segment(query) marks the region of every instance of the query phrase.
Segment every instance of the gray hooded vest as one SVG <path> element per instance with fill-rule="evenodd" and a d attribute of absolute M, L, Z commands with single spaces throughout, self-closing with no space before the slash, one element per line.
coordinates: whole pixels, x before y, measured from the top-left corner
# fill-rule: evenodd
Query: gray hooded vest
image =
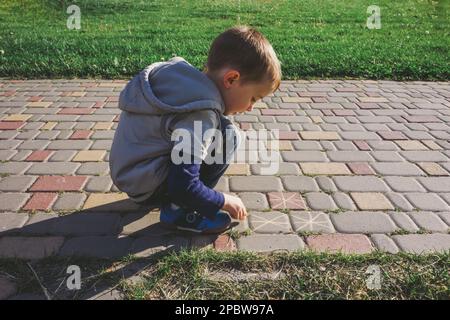
<path fill-rule="evenodd" d="M 212 80 L 181 57 L 174 57 L 168 61 L 154 63 L 143 70 L 129 82 L 120 94 L 119 107 L 122 111 L 111 149 L 109 162 L 112 180 L 119 190 L 127 193 L 132 200 L 142 201 L 151 196 L 157 187 L 167 178 L 171 152 L 175 142 L 171 141 L 171 134 L 174 129 L 181 128 L 192 129 L 194 121 L 202 121 L 202 132 L 211 128 L 220 129 L 220 117 L 224 111 L 224 104 L 220 92 Z"/>

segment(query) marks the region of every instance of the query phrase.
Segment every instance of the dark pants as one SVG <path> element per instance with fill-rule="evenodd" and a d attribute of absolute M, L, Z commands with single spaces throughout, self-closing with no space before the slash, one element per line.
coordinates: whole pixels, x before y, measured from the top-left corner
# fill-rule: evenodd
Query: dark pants
<path fill-rule="evenodd" d="M 239 145 L 239 134 L 236 129 L 232 124 L 230 120 L 223 116 L 221 118 L 221 126 L 224 155 L 224 159 L 223 163 L 216 163 L 208 164 L 203 161 L 200 165 L 200 175 L 199 179 L 209 188 L 214 188 L 227 169 L 232 158 Z M 164 203 L 174 203 L 182 207 L 184 203 L 180 203 L 178 199 L 172 199 L 168 193 L 167 178 L 155 191 L 151 197 L 144 201 L 139 203 L 139 204 L 148 206 L 157 207 Z M 225 155 L 225 151 L 227 150 L 227 145 L 231 143 L 230 154 Z M 226 133 L 227 128 L 233 134 L 227 136 Z M 214 156 L 214 150 L 210 155 Z"/>

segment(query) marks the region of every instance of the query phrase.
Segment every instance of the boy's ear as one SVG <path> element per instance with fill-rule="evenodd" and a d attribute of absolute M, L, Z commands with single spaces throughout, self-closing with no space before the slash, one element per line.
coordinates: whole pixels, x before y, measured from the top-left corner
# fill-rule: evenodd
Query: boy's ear
<path fill-rule="evenodd" d="M 229 88 L 234 82 L 239 80 L 240 76 L 239 72 L 235 70 L 230 70 L 224 74 L 224 84 L 226 88 Z"/>

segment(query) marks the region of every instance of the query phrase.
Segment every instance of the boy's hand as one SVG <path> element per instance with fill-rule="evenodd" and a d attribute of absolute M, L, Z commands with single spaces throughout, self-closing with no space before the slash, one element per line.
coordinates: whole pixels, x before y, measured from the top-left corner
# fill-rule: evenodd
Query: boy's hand
<path fill-rule="evenodd" d="M 247 215 L 247 212 L 245 207 L 241 199 L 235 196 L 229 195 L 224 193 L 224 199 L 225 197 L 224 205 L 222 208 L 223 210 L 228 211 L 232 218 L 242 220 L 244 220 Z"/>

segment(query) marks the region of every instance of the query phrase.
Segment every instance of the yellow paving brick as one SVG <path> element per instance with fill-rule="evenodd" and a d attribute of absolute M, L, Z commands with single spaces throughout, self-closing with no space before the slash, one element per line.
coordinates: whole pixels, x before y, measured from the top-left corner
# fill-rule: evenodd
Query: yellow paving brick
<path fill-rule="evenodd" d="M 97 122 L 94 126 L 92 130 L 107 130 L 111 129 L 111 128 L 113 124 L 112 122 Z"/>
<path fill-rule="evenodd" d="M 5 118 L 1 120 L 3 121 L 27 121 L 30 117 L 31 119 L 32 115 L 26 114 L 13 114 L 8 116 Z"/>
<path fill-rule="evenodd" d="M 105 194 L 97 193 L 93 193 L 89 195 L 89 196 L 83 207 L 83 209 L 88 209 L 97 207 L 116 202 L 128 199 L 128 197 L 126 193 L 111 193 Z"/>
<path fill-rule="evenodd" d="M 352 174 L 348 168 L 344 163 L 322 163 L 306 162 L 304 163 L 300 163 L 300 167 L 304 174 L 325 175 L 350 175 Z"/>
<path fill-rule="evenodd" d="M 249 174 L 249 168 L 248 164 L 240 163 L 231 163 L 227 169 L 225 173 L 225 175 L 245 175 Z"/>
<path fill-rule="evenodd" d="M 366 192 L 368 193 L 360 192 L 362 193 L 356 192 L 352 192 L 351 196 L 360 210 L 393 210 L 394 208 L 387 198 L 383 194 L 379 193 L 374 193 Z"/>
<path fill-rule="evenodd" d="M 89 162 L 102 161 L 107 151 L 103 150 L 82 150 L 84 151 L 79 151 L 72 160 L 72 161 L 77 162 Z"/>
<path fill-rule="evenodd" d="M 282 101 L 286 103 L 305 103 L 312 102 L 310 98 L 306 97 L 282 97 Z"/>
<path fill-rule="evenodd" d="M 317 116 L 311 116 L 312 121 L 315 123 L 322 123 L 324 122 L 322 118 L 323 117 Z"/>
<path fill-rule="evenodd" d="M 422 140 L 421 142 L 426 145 L 429 149 L 434 150 L 442 150 L 442 147 L 437 144 L 432 140 Z"/>
<path fill-rule="evenodd" d="M 56 126 L 57 122 L 46 122 L 46 124 L 39 129 L 43 130 L 51 130 Z"/>
<path fill-rule="evenodd" d="M 331 131 L 300 131 L 300 135 L 303 140 L 340 140 L 340 138 L 337 132 Z"/>
<path fill-rule="evenodd" d="M 39 101 L 41 102 L 31 102 L 26 105 L 26 107 L 30 107 L 45 108 L 49 107 L 52 103 L 53 102 L 45 102 Z"/>
<path fill-rule="evenodd" d="M 430 162 L 421 162 L 417 164 L 429 175 L 432 176 L 448 176 L 449 174 L 446 170 L 441 167 L 438 163 Z"/>
<path fill-rule="evenodd" d="M 255 107 L 253 108 L 260 109 L 264 109 L 268 108 L 267 104 L 263 102 L 256 102 L 253 106 Z"/>
<path fill-rule="evenodd" d="M 278 148 L 276 144 L 276 143 L 271 141 L 267 141 L 266 144 L 268 150 L 277 150 L 277 149 L 281 151 L 290 151 L 293 149 L 290 141 L 283 140 L 279 140 L 278 143 Z"/>
<path fill-rule="evenodd" d="M 77 91 L 73 91 L 75 92 L 71 92 L 68 96 L 77 97 L 83 97 L 86 93 L 87 92 Z"/>
<path fill-rule="evenodd" d="M 418 140 L 394 140 L 395 144 L 396 142 L 402 150 L 428 150 L 428 148 Z"/>

